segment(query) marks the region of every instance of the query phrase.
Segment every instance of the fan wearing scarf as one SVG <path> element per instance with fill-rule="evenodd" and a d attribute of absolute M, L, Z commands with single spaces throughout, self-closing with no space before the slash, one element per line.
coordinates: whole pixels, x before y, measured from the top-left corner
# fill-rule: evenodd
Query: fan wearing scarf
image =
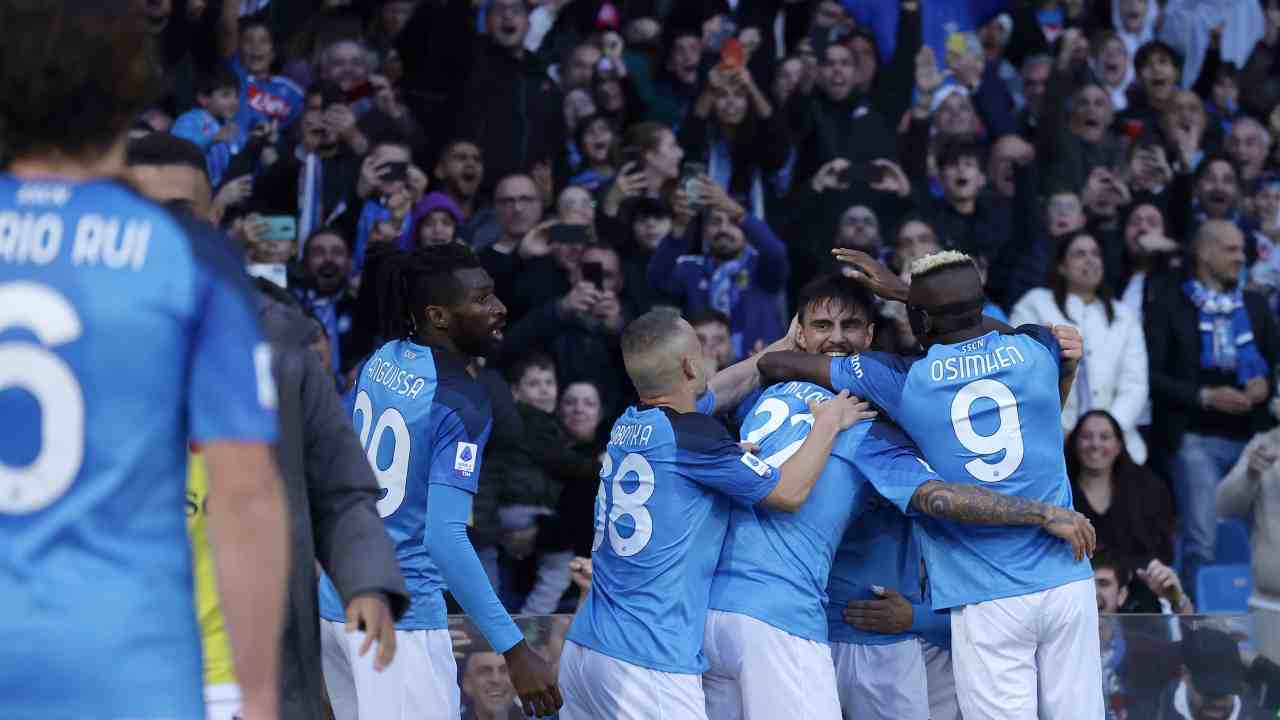
<path fill-rule="evenodd" d="M 729 317 L 731 338 L 735 358 L 743 358 L 756 348 L 783 334 L 785 327 L 778 298 L 785 287 L 789 273 L 786 247 L 766 224 L 748 213 L 715 182 L 705 176 L 691 183 L 699 206 L 705 208 L 701 221 L 702 252 L 698 254 L 679 254 L 687 248 L 687 239 L 671 235 L 661 241 L 649 265 L 648 280 L 654 288 L 673 297 L 688 316 L 712 308 Z"/>
<path fill-rule="evenodd" d="M 1274 424 L 1265 409 L 1271 395 L 1271 369 L 1280 357 L 1280 341 L 1275 320 L 1262 297 L 1241 287 L 1245 259 L 1243 234 L 1232 221 L 1207 219 L 1197 230 L 1192 245 L 1192 271 L 1181 280 L 1174 280 L 1153 295 L 1145 318 L 1151 369 L 1153 412 L 1153 458 L 1168 458 L 1179 514 L 1183 518 L 1184 546 L 1183 577 L 1188 589 L 1193 588 L 1200 566 L 1214 561 L 1216 485 L 1235 463 L 1252 434 Z"/>

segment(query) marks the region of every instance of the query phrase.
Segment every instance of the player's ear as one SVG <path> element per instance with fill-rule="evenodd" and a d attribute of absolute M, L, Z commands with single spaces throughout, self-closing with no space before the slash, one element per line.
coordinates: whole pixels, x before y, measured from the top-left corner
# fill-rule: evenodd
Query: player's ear
<path fill-rule="evenodd" d="M 686 380 L 694 380 L 698 375 L 698 367 L 702 362 L 701 356 L 692 356 L 686 355 L 682 357 L 682 371 Z"/>
<path fill-rule="evenodd" d="M 808 352 L 807 342 L 805 334 L 803 331 L 803 326 L 801 326 L 800 331 L 795 334 L 795 344 L 802 352 Z"/>
<path fill-rule="evenodd" d="M 867 325 L 867 343 L 868 349 L 874 341 L 875 334 L 875 330 L 876 326 L 874 322 L 869 322 Z"/>
<path fill-rule="evenodd" d="M 447 309 L 441 306 L 430 305 L 425 308 L 425 314 L 429 323 L 433 328 L 444 331 L 447 331 L 451 324 L 452 320 L 452 315 Z"/>

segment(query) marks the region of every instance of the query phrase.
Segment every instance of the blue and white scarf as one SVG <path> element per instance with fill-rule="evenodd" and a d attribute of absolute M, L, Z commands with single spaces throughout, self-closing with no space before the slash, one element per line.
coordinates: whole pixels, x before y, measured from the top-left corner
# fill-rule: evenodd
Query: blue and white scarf
<path fill-rule="evenodd" d="M 1182 289 L 1199 311 L 1199 327 L 1201 339 L 1200 363 L 1202 368 L 1215 368 L 1225 370 L 1234 370 L 1239 384 L 1243 385 L 1253 378 L 1268 376 L 1267 364 L 1258 350 L 1244 302 L 1242 288 L 1238 285 L 1231 292 L 1223 293 L 1210 290 L 1194 279 L 1183 282 Z M 1226 323 L 1229 329 L 1230 351 L 1225 343 L 1215 341 L 1216 330 L 1220 323 Z"/>
<path fill-rule="evenodd" d="M 749 243 L 738 258 L 715 264 L 712 268 L 708 284 L 708 302 L 711 307 L 729 317 L 733 318 L 733 309 L 738 305 L 743 291 L 751 285 L 750 271 L 752 262 L 758 253 Z M 734 333 L 732 339 L 738 357 L 741 357 L 741 333 Z"/>

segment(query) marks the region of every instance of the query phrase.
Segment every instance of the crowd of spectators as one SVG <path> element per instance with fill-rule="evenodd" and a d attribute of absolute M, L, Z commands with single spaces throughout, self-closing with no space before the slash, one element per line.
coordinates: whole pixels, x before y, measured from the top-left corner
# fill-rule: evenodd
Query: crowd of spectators
<path fill-rule="evenodd" d="M 903 272 L 912 260 L 942 248 L 968 252 L 985 272 L 989 315 L 1013 323 L 1069 323 L 1082 329 L 1087 353 L 1062 417 L 1076 507 L 1091 517 L 1125 579 L 1169 566 L 1181 548 L 1181 587 L 1194 596 L 1198 568 L 1213 562 L 1217 514 L 1253 519 L 1256 599 L 1280 617 L 1280 573 L 1271 558 L 1276 490 L 1275 382 L 1280 374 L 1280 4 L 1275 0 L 966 0 L 541 0 L 149 0 L 145 3 L 167 85 L 134 132 L 171 132 L 198 145 L 215 188 L 214 217 L 245 246 L 250 270 L 283 285 L 324 329 L 326 361 L 341 392 L 377 343 L 378 318 L 360 293 L 363 269 L 377 247 L 464 242 L 478 253 L 509 313 L 503 350 L 475 367 L 495 399 L 495 430 L 477 504 L 474 538 L 509 609 L 543 613 L 572 605 L 568 560 L 590 553 L 592 508 L 604 428 L 632 396 L 617 341 L 628 320 L 656 306 L 674 305 L 698 328 L 710 369 L 749 355 L 786 331 L 794 289 L 835 266 L 832 247 L 860 248 Z M 909 352 L 915 345 L 904 307 L 887 302 L 878 313 L 875 348 Z M 1128 596 L 1155 603 L 1157 594 L 1135 579 Z"/>

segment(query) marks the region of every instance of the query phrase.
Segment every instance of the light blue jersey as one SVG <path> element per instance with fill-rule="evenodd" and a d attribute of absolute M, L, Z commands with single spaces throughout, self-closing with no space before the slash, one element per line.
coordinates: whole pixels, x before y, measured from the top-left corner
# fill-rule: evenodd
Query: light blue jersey
<path fill-rule="evenodd" d="M 937 478 L 920 459 L 918 451 L 902 432 L 885 421 L 861 422 L 837 435 L 829 460 L 804 505 L 795 513 L 776 512 L 764 508 L 734 506 L 729 530 L 712 585 L 711 608 L 750 616 L 798 637 L 820 642 L 828 641 L 827 590 L 833 559 L 843 536 L 868 542 L 887 541 L 909 533 L 909 524 L 898 508 L 881 497 L 881 490 L 905 508 L 919 485 Z M 772 467 L 780 467 L 801 448 L 814 423 L 807 402 L 831 400 L 832 393 L 812 383 L 788 382 L 765 389 L 747 415 L 741 430 L 743 440 L 761 445 L 760 456 Z M 880 583 L 891 587 L 900 581 L 903 569 L 886 562 L 869 573 L 883 577 Z M 841 606 L 858 594 L 839 583 Z"/>
<path fill-rule="evenodd" d="M 667 408 L 641 406 L 628 408 L 612 427 L 596 503 L 592 588 L 574 619 L 567 639 L 621 661 L 663 672 L 701 674 L 709 666 L 701 650 L 712 577 L 727 530 L 731 504 L 754 506 L 769 494 L 780 479 L 777 471 L 751 454 L 744 454 L 718 421 L 702 413 L 679 413 Z"/>
<path fill-rule="evenodd" d="M 1059 346 L 1047 328 L 1027 324 L 1011 334 L 992 332 L 962 343 L 932 346 L 923 358 L 906 358 L 880 353 L 866 353 L 833 360 L 830 369 L 833 386 L 871 400 L 902 426 L 923 451 L 928 462 L 949 482 L 979 485 L 992 491 L 1070 509 L 1073 503 L 1065 466 L 1058 383 L 1060 372 Z M 1075 561 L 1070 545 L 1049 535 L 1037 527 L 968 525 L 921 517 L 922 547 L 932 584 L 934 608 L 940 609 L 1030 593 L 1093 577 L 1088 560 Z"/>
<path fill-rule="evenodd" d="M 203 717 L 200 635 L 196 624 L 185 510 L 187 443 L 274 442 L 276 427 L 270 354 L 259 333 L 253 296 L 240 260 L 224 238 L 178 218 L 117 183 L 19 179 L 0 174 L 0 498 L 0 715 L 7 719 L 116 718 L 196 720 Z"/>
<path fill-rule="evenodd" d="M 491 408 L 488 394 L 468 373 L 461 358 L 443 350 L 397 339 L 382 346 L 362 367 L 355 391 L 354 422 L 383 492 L 377 506 L 391 538 L 412 600 L 408 610 L 395 627 L 403 631 L 447 628 L 447 612 L 443 593 L 446 583 L 439 567 L 426 548 L 429 485 L 442 483 L 474 495 L 485 445 L 491 430 Z M 345 620 L 344 604 L 328 576 L 321 579 L 320 612 L 322 618 L 340 622 Z"/>

